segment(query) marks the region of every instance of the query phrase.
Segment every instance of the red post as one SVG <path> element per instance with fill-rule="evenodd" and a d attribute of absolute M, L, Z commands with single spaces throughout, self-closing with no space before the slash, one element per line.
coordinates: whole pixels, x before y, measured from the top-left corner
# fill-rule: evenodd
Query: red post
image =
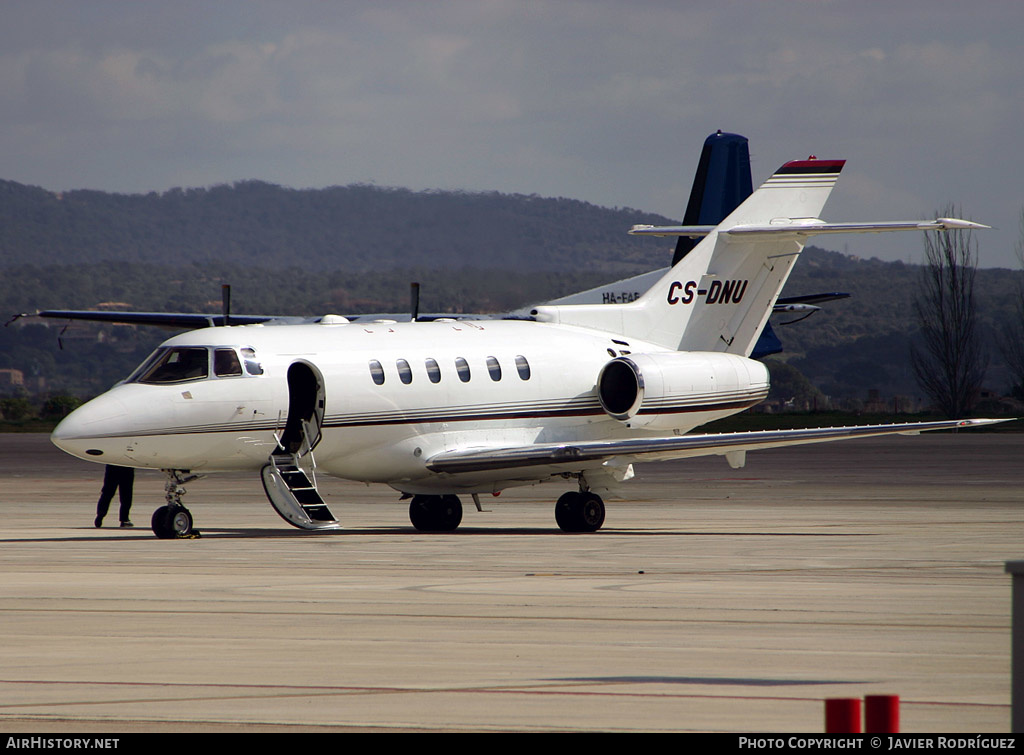
<path fill-rule="evenodd" d="M 830 698 L 825 700 L 825 733 L 861 733 L 861 700 L 853 698 Z"/>
<path fill-rule="evenodd" d="M 899 697 L 895 695 L 870 695 L 865 697 L 865 733 L 899 733 Z"/>

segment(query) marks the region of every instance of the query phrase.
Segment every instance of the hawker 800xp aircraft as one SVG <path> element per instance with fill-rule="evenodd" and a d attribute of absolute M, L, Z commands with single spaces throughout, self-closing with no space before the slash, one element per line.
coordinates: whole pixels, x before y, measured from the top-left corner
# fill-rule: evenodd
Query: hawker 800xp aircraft
<path fill-rule="evenodd" d="M 699 238 L 699 242 L 635 301 L 619 304 L 554 304 L 534 307 L 528 319 L 352 322 L 329 314 L 315 323 L 238 325 L 194 330 L 167 340 L 125 381 L 71 413 L 53 432 L 53 441 L 68 453 L 95 462 L 166 470 L 167 503 L 153 514 L 153 531 L 162 538 L 190 534 L 193 516 L 181 503 L 184 483 L 207 472 L 250 469 L 260 475 L 269 500 L 285 520 L 304 529 L 334 529 L 340 525 L 317 491 L 313 470 L 351 480 L 387 484 L 411 498 L 410 517 L 417 530 L 453 531 L 462 519 L 461 494 L 495 493 L 512 486 L 559 480 L 575 488 L 558 497 L 554 515 L 561 530 L 576 532 L 598 530 L 606 512 L 599 491 L 632 477 L 632 462 L 722 454 L 733 467 L 743 466 L 746 451 L 789 445 L 985 424 L 993 419 L 720 434 L 690 434 L 695 427 L 753 406 L 769 393 L 766 366 L 748 358 L 809 235 L 835 233 L 984 228 L 964 220 L 880 223 L 826 223 L 818 217 L 844 162 L 812 159 L 787 163 L 718 224 L 633 228 L 633 234 Z"/>

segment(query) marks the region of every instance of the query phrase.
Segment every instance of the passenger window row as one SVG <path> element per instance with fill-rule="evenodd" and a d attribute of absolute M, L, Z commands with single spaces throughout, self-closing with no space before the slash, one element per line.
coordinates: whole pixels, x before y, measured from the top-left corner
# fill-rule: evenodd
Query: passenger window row
<path fill-rule="evenodd" d="M 434 358 L 426 358 L 424 363 L 427 376 L 431 383 L 440 383 L 442 375 L 439 363 Z M 413 372 L 410 363 L 404 359 L 398 359 L 395 364 L 399 379 L 404 384 L 410 384 L 413 380 Z M 457 357 L 455 361 L 455 369 L 460 381 L 465 383 L 470 381 L 472 376 L 470 365 L 465 358 Z M 493 356 L 488 356 L 485 361 L 488 373 L 492 381 L 496 382 L 502 380 L 502 369 L 499 360 Z M 377 385 L 383 385 L 385 381 L 385 371 L 381 362 L 377 360 L 370 360 L 369 369 L 372 380 Z M 531 376 L 531 369 L 528 361 L 525 356 L 517 355 L 514 361 L 519 378 L 524 381 L 529 380 Z"/>

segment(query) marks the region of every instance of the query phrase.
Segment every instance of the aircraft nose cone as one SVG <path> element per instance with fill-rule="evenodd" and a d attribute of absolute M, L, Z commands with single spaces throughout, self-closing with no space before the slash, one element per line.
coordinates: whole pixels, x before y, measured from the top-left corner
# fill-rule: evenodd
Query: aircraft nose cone
<path fill-rule="evenodd" d="M 72 455 L 94 461 L 103 461 L 103 452 L 112 439 L 127 432 L 129 423 L 129 414 L 120 400 L 108 395 L 103 395 L 85 404 L 72 412 L 60 422 L 51 434 L 51 441 L 59 448 Z"/>

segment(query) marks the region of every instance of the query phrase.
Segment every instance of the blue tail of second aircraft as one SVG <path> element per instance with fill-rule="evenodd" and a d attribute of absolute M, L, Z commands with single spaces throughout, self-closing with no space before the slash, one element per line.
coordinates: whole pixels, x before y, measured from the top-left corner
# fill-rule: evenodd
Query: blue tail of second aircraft
<path fill-rule="evenodd" d="M 683 219 L 683 225 L 717 226 L 752 193 L 752 183 L 748 139 L 741 135 L 719 131 L 706 137 Z M 660 269 L 549 301 L 551 305 L 574 304 L 619 304 L 633 301 L 640 296 L 664 274 L 665 269 Z M 699 239 L 679 237 L 672 260 L 673 267 L 695 246 Z"/>
<path fill-rule="evenodd" d="M 706 137 L 683 220 L 682 225 L 717 225 L 742 203 L 753 192 L 748 139 L 738 134 L 724 133 L 720 130 Z M 678 263 L 696 244 L 699 239 L 688 237 L 679 237 L 671 265 Z"/>

